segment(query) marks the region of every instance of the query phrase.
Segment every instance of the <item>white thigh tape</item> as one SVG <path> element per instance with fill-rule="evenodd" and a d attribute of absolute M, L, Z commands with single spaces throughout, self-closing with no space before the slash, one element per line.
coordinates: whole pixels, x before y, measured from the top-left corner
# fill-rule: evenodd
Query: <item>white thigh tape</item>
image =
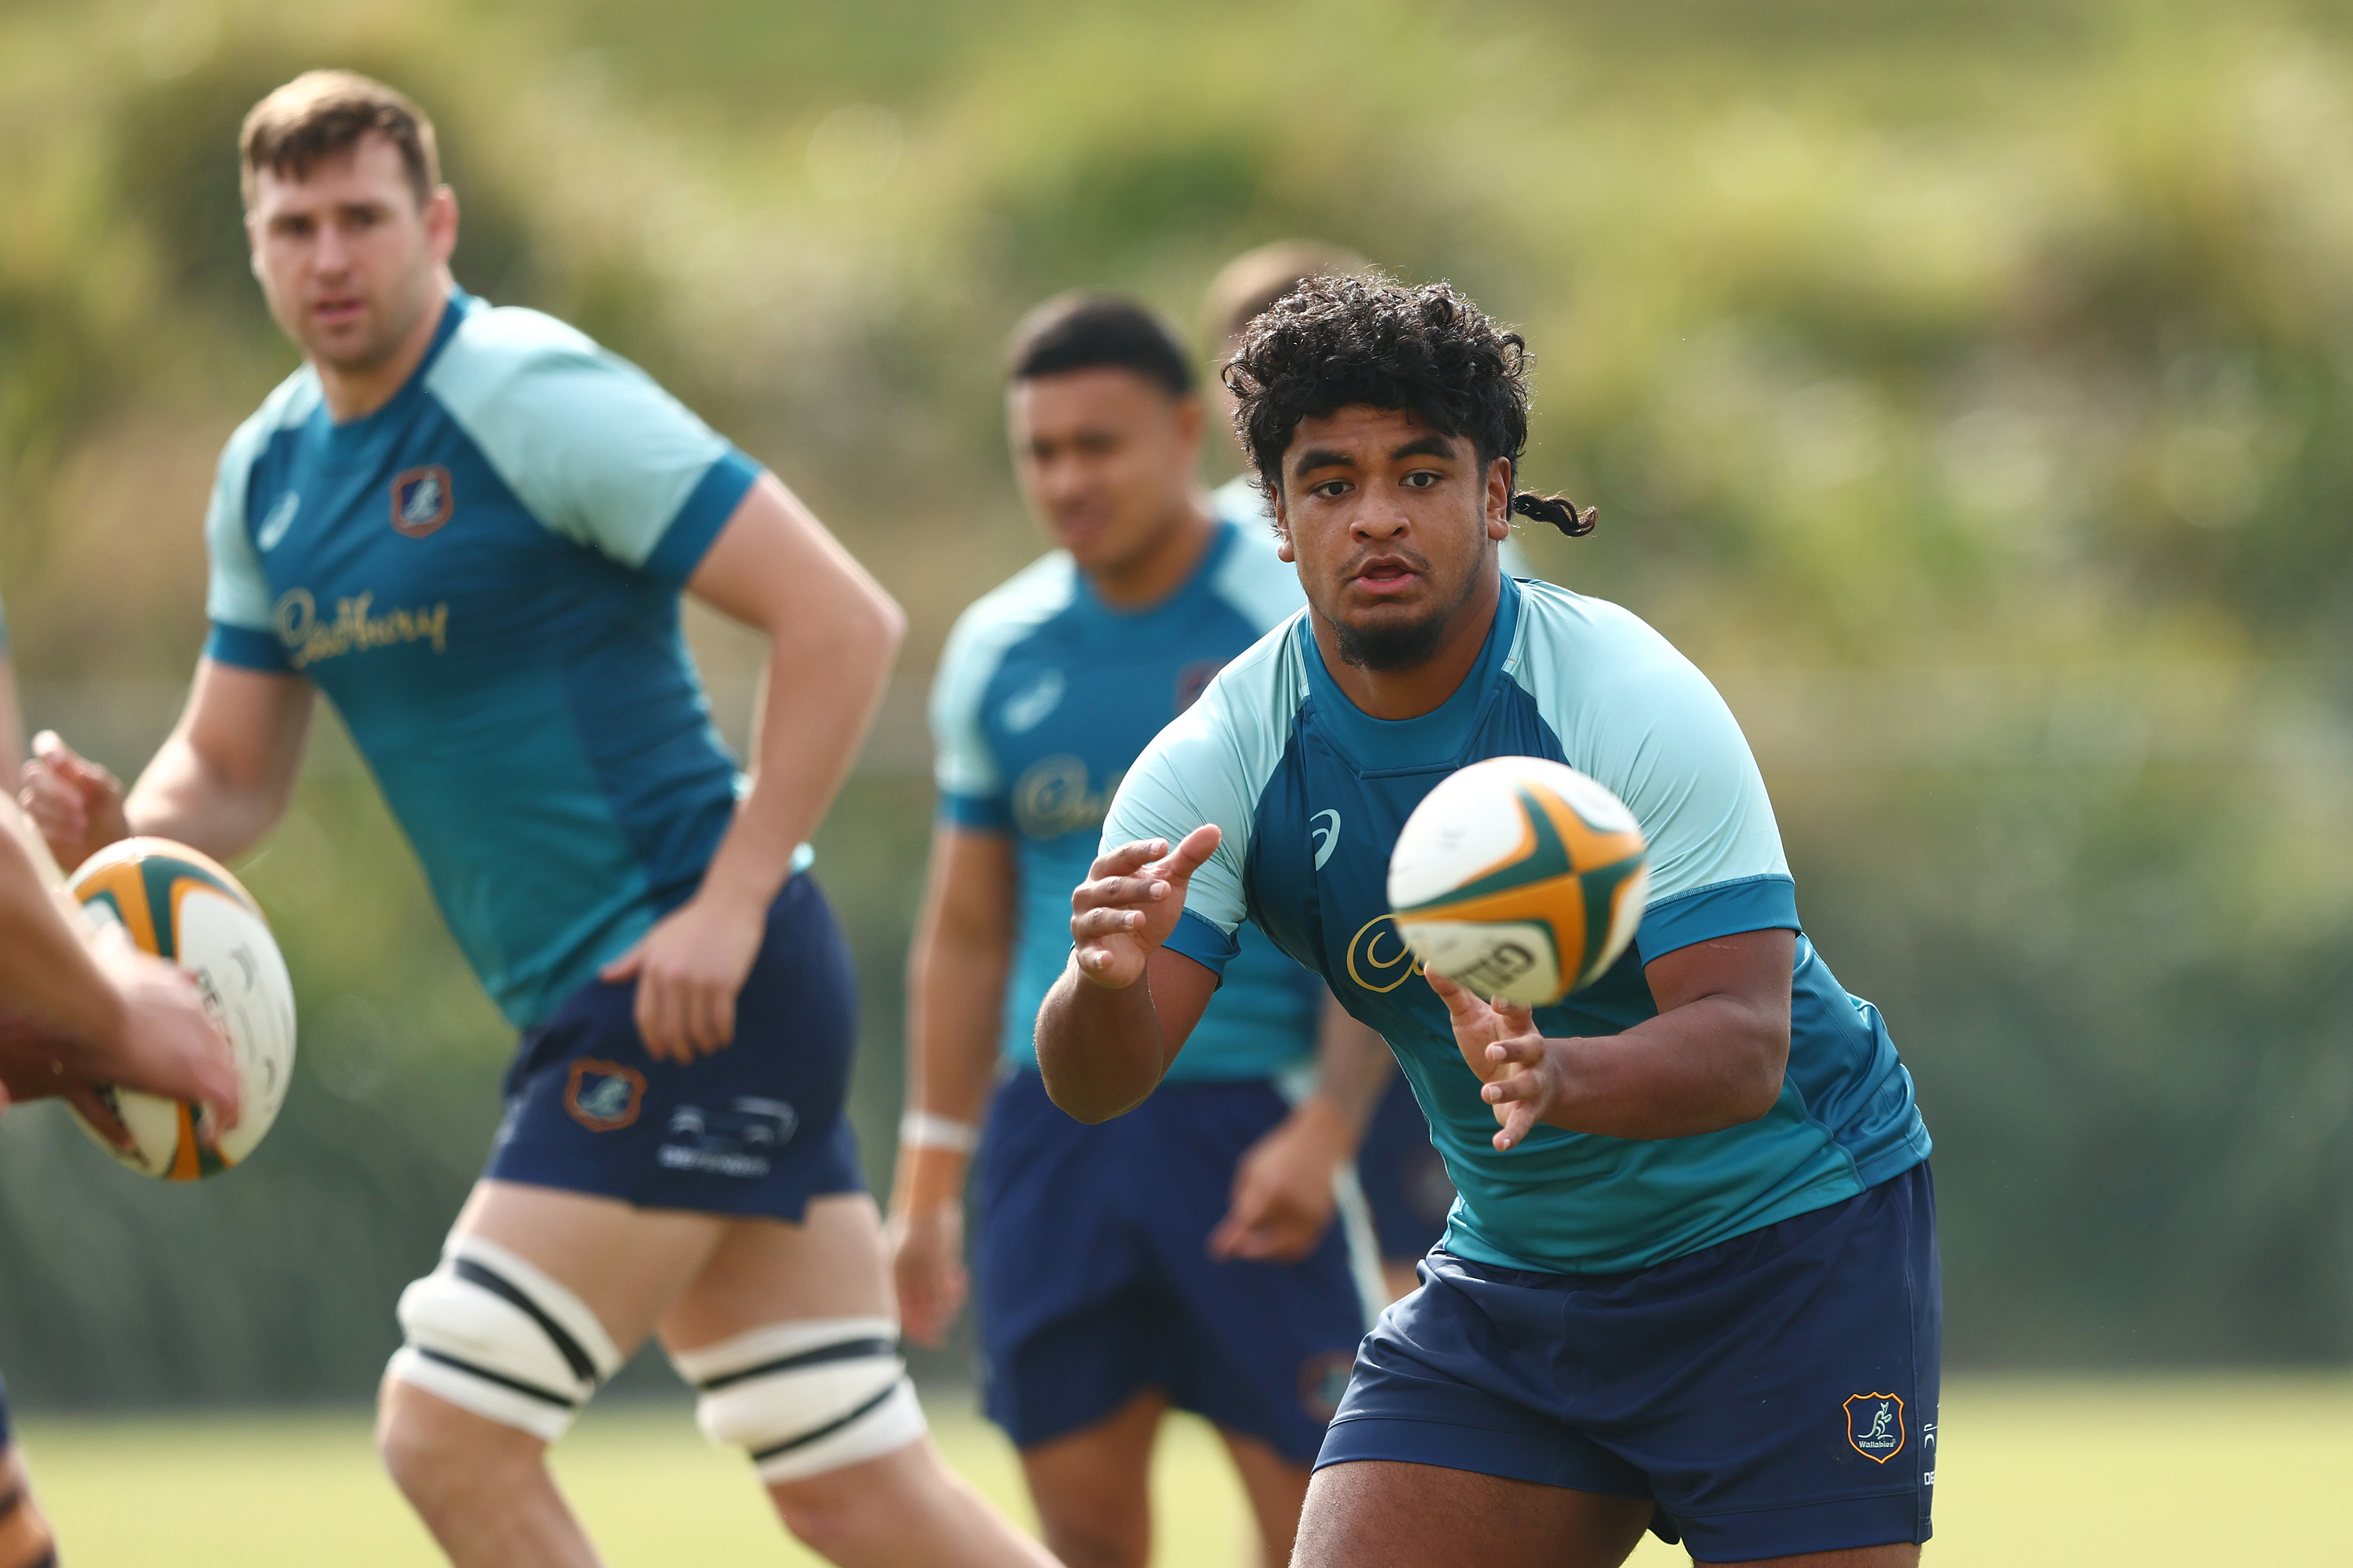
<path fill-rule="evenodd" d="M 483 1417 L 553 1441 L 562 1435 L 598 1386 L 617 1370 L 623 1358 L 593 1312 L 572 1290 L 504 1247 L 478 1237 L 451 1237 L 438 1268 L 406 1288 L 396 1310 L 407 1341 L 392 1360 L 390 1374 Z"/>
<path fill-rule="evenodd" d="M 698 1422 L 712 1441 L 748 1450 L 763 1480 L 772 1484 L 821 1474 L 891 1452 L 920 1437 L 925 1429 L 922 1411 L 897 1351 L 897 1324 L 886 1317 L 801 1321 L 764 1327 L 714 1345 L 672 1354 L 679 1372 L 701 1390 Z"/>

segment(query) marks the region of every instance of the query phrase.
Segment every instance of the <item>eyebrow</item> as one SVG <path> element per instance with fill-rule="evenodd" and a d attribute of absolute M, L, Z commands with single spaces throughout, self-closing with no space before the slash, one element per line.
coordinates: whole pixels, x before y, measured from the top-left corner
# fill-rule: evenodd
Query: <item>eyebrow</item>
<path fill-rule="evenodd" d="M 1355 460 L 1351 455 L 1334 448 L 1309 448 L 1299 456 L 1293 467 L 1293 477 L 1300 477 L 1318 468 L 1352 468 Z"/>
<path fill-rule="evenodd" d="M 1445 458 L 1454 457 L 1454 438 L 1432 431 L 1395 448 L 1388 454 L 1392 462 L 1414 456 L 1429 456 Z"/>

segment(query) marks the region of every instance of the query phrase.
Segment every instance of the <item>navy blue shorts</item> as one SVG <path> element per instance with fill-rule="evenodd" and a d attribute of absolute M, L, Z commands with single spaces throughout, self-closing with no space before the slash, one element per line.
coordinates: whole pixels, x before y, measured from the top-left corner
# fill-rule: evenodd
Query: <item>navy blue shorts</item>
<path fill-rule="evenodd" d="M 1456 1194 L 1409 1081 L 1401 1073 L 1395 1076 L 1366 1129 L 1356 1161 L 1383 1259 L 1400 1261 L 1421 1258 L 1439 1243 Z"/>
<path fill-rule="evenodd" d="M 1929 1539 L 1939 1384 L 1941 1289 L 1932 1176 L 1925 1163 L 1854 1197 L 1640 1272 L 1610 1275 L 1557 1275 L 1491 1268 L 1439 1251 L 1422 1266 L 1423 1288 L 1389 1308 L 1366 1342 L 1317 1464 L 1389 1460 L 1438 1466 L 1607 1494 L 1656 1500 L 1653 1531 L 1704 1562 L 1735 1562 Z"/>
<path fill-rule="evenodd" d="M 608 1196 L 639 1206 L 800 1221 L 812 1197 L 866 1190 L 851 1126 L 843 1108 L 856 1032 L 856 986 L 848 948 L 817 883 L 803 874 L 790 879 L 769 910 L 764 943 L 738 999 L 733 1043 L 686 1067 L 649 1057 L 632 1016 L 637 984 L 592 983 L 570 996 L 548 1021 L 525 1032 L 505 1083 L 506 1111 L 484 1173 L 488 1178 Z"/>
<path fill-rule="evenodd" d="M 1105 1124 L 1084 1126 L 1052 1104 L 1036 1070 L 1018 1072 L 998 1089 L 979 1156 L 975 1271 L 985 1411 L 1022 1448 L 1063 1436 L 1107 1418 L 1148 1387 L 1221 1426 L 1259 1438 L 1297 1464 L 1315 1457 L 1364 1334 L 1365 1313 L 1339 1224 L 1298 1264 L 1211 1260 L 1206 1241 L 1226 1212 L 1235 1166 L 1244 1152 L 1287 1115 L 1290 1106 L 1267 1081 L 1165 1083 L 1138 1109 Z"/>

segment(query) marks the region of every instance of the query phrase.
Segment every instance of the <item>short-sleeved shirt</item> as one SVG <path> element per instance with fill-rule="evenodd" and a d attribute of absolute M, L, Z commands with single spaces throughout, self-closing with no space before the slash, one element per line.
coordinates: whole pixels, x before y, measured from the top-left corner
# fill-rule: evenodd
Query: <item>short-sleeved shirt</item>
<path fill-rule="evenodd" d="M 537 1023 L 695 888 L 733 814 L 738 770 L 718 737 L 680 627 L 680 590 L 758 475 L 756 467 L 641 373 L 551 317 L 454 294 L 425 360 L 392 400 L 364 418 L 335 424 L 309 366 L 286 380 L 232 437 L 223 455 L 206 526 L 211 563 L 208 657 L 231 666 L 309 679 L 332 700 L 412 843 L 451 931 L 494 1000 L 519 1027 Z"/>
<path fill-rule="evenodd" d="M 1200 700 L 1157 738 L 1126 775 L 1105 826 L 1104 842 L 1182 836 L 1208 821 L 1220 825 L 1224 842 L 1195 876 L 1170 947 L 1217 971 L 1228 963 L 1245 920 L 1326 980 L 1349 1012 L 1388 1039 L 1420 1100 L 1459 1192 L 1444 1246 L 1483 1264 L 1558 1273 L 1611 1272 L 1649 1267 L 1855 1194 L 1926 1158 L 1930 1144 L 1905 1072 L 1875 1008 L 1846 994 L 1804 935 L 1769 799 L 1737 723 L 1707 679 L 1657 633 L 1624 608 L 1540 583 L 1505 578 L 1496 618 L 1474 670 L 1440 707 L 1411 721 L 1379 721 L 1361 711 L 1332 680 L 1303 615 L 1278 629 L 1226 668 Z M 1757 929 L 1796 930 L 1789 1061 L 1778 1100 L 1760 1121 L 1704 1135 L 1664 1141 L 1622 1140 L 1541 1125 L 1508 1153 L 1491 1147 L 1496 1122 L 1453 1038 L 1446 1010 L 1399 940 L 1385 898 L 1388 861 L 1406 816 L 1437 783 L 1468 763 L 1509 754 L 1563 761 L 1604 783 L 1630 806 L 1650 841 L 1651 900 L 1630 951 L 1594 985 L 1535 1015 L 1546 1037 L 1615 1036 L 1657 1014 L 1642 965 L 1688 944 Z"/>
<path fill-rule="evenodd" d="M 1046 556 L 971 605 L 955 625 L 943 657 L 931 704 L 942 817 L 965 829 L 1011 834 L 1015 842 L 1018 930 L 1001 1029 L 1002 1058 L 1010 1066 L 1035 1070 L 1034 1024 L 1040 1003 L 1067 963 L 1071 889 L 1088 875 L 1106 809 L 1125 772 L 1153 736 L 1199 696 L 1216 672 L 1303 604 L 1295 572 L 1277 557 L 1265 527 L 1222 518 L 1211 545 L 1185 584 L 1155 606 L 1126 612 L 1102 602 L 1065 552 Z M 1171 1074 L 1180 1079 L 1229 1080 L 1269 1077 L 1312 1056 L 1322 984 L 1261 937 L 1240 940 L 1222 988 Z"/>

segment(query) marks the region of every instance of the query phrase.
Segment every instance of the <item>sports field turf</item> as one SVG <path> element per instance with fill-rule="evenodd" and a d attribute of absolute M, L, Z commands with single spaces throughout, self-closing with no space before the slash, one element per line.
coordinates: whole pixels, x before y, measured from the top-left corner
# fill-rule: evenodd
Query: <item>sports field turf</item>
<path fill-rule="evenodd" d="M 2353 1379 L 2316 1376 L 1963 1381 L 1947 1393 L 1936 1541 L 1926 1560 L 1941 1568 L 2034 1568 L 2043 1564 L 2302 1564 L 2348 1561 L 2338 1510 L 2326 1503 L 2353 1478 Z M 74 1568 L 427 1568 L 439 1561 L 374 1463 L 364 1413 L 146 1418 L 29 1418 L 22 1438 Z M 814 1563 L 776 1531 L 741 1461 L 703 1446 L 682 1405 L 595 1409 L 558 1451 L 558 1470 L 614 1568 Z M 1163 1527 L 1159 1564 L 1245 1563 L 1241 1504 L 1207 1429 L 1187 1422 L 1163 1443 L 1156 1482 Z M 930 1399 L 940 1436 L 953 1461 L 993 1497 L 1021 1512 L 1011 1454 L 954 1392 Z M 1651 1568 L 1687 1560 L 1651 1541 L 1633 1560 Z"/>

